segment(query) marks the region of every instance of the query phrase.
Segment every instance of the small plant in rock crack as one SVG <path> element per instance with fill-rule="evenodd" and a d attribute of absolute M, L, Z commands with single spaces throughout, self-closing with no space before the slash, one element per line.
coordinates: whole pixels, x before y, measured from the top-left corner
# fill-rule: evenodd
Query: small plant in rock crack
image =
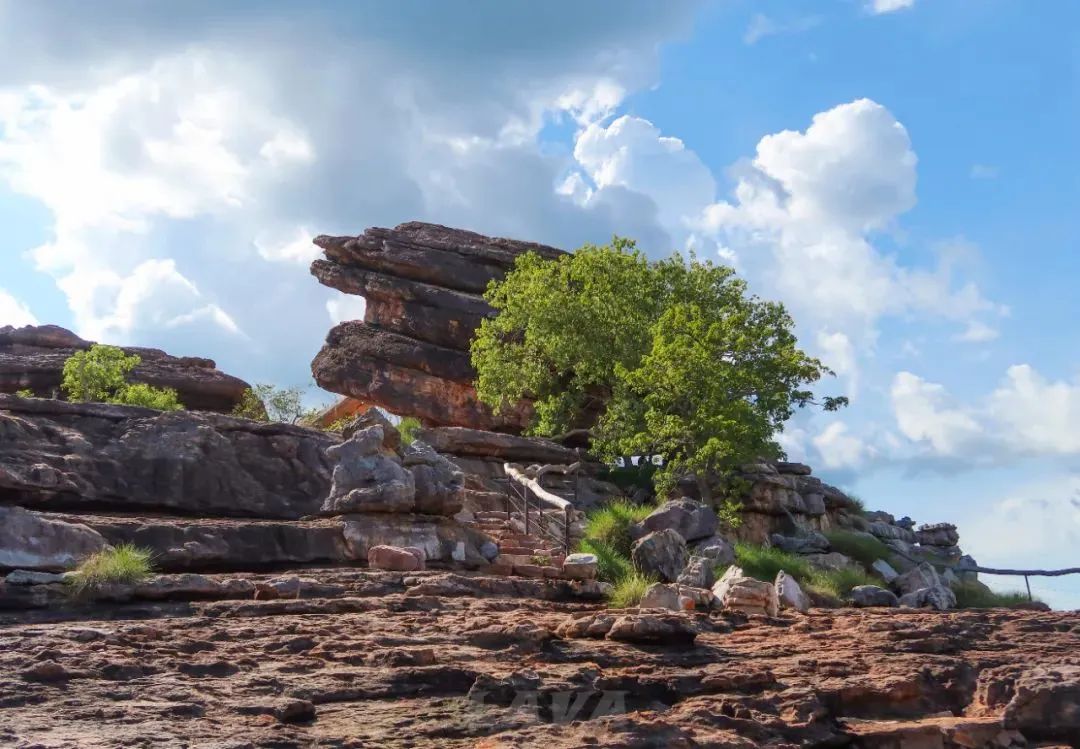
<path fill-rule="evenodd" d="M 531 560 L 532 564 L 540 566 L 551 566 L 552 561 L 550 556 L 542 555 L 532 555 Z"/>
<path fill-rule="evenodd" d="M 88 595 L 103 586 L 111 584 L 131 584 L 143 581 L 153 573 L 152 551 L 130 544 L 122 544 L 93 554 L 82 561 L 73 573 L 65 578 L 73 593 L 78 596 Z"/>

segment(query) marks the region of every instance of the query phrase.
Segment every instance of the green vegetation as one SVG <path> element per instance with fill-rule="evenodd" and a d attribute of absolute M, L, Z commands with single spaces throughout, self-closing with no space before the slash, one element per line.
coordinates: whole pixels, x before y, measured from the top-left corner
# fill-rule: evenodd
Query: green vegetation
<path fill-rule="evenodd" d="M 402 444 L 407 446 L 412 444 L 415 440 L 417 431 L 421 428 L 421 424 L 418 418 L 412 417 L 403 417 L 397 426 L 401 439 Z"/>
<path fill-rule="evenodd" d="M 865 503 L 862 498 L 852 493 L 846 493 L 846 495 L 852 504 L 850 511 L 859 515 L 864 515 L 868 512 Z"/>
<path fill-rule="evenodd" d="M 888 560 L 892 558 L 892 552 L 884 543 L 875 537 L 866 534 L 847 531 L 833 531 L 825 534 L 833 550 L 850 557 L 868 568 L 878 559 Z"/>
<path fill-rule="evenodd" d="M 586 520 L 585 538 L 604 544 L 623 557 L 629 558 L 633 541 L 631 534 L 631 526 L 643 520 L 657 508 L 655 506 L 635 504 L 627 499 L 616 499 L 590 512 Z"/>
<path fill-rule="evenodd" d="M 175 390 L 167 388 L 158 388 L 141 383 L 129 384 L 127 378 L 141 362 L 139 355 L 128 355 L 119 347 L 95 344 L 89 350 L 77 352 L 65 361 L 61 388 L 70 401 L 99 402 L 140 406 L 162 410 L 178 410 L 182 408 Z"/>
<path fill-rule="evenodd" d="M 290 424 L 313 423 L 320 413 L 318 408 L 305 408 L 303 404 L 304 388 L 300 387 L 278 388 L 270 384 L 260 383 L 244 391 L 240 403 L 232 410 L 234 415 L 258 421 Z"/>
<path fill-rule="evenodd" d="M 589 245 L 556 260 L 546 260 L 532 252 L 519 257 L 504 281 L 491 283 L 485 297 L 499 314 L 483 322 L 471 347 L 480 399 L 497 410 L 507 409 L 526 396 L 533 400 L 536 415 L 530 427 L 533 434 L 552 435 L 587 425 L 592 431 L 594 450 L 609 461 L 620 455 L 662 454 L 666 460 L 655 476 L 658 492 L 665 495 L 680 477 L 694 475 L 706 503 L 713 500 L 709 479 L 747 462 L 783 454 L 774 437 L 796 408 L 815 404 L 814 394 L 806 388 L 831 371 L 797 347 L 792 320 L 782 305 L 753 298 L 730 268 L 678 255 L 651 263 L 630 240 L 616 237 L 606 246 Z M 846 398 L 824 398 L 819 405 L 830 411 L 846 404 Z"/>
<path fill-rule="evenodd" d="M 836 570 L 822 570 L 811 565 L 805 558 L 774 548 L 738 542 L 736 546 L 736 564 L 741 567 L 747 576 L 772 583 L 781 569 L 796 580 L 805 591 L 821 601 L 830 602 L 834 605 L 840 605 L 841 601 L 855 586 L 871 584 L 879 586 L 883 582 L 877 577 L 861 569 L 843 568 Z M 718 578 L 725 571 L 724 567 L 716 570 Z"/>
<path fill-rule="evenodd" d="M 27 389 L 20 389 L 15 392 L 15 395 L 21 398 L 28 398 L 35 397 L 34 393 L 31 389 L 25 388 Z"/>
<path fill-rule="evenodd" d="M 972 609 L 1011 607 L 1029 602 L 1027 594 L 1017 591 L 999 593 L 991 590 L 981 583 L 976 582 L 970 583 L 957 584 L 953 589 L 957 599 L 957 608 Z"/>
<path fill-rule="evenodd" d="M 609 604 L 614 608 L 627 608 L 637 606 L 649 586 L 657 582 L 656 578 L 648 576 L 636 571 L 632 571 L 617 581 L 614 588 L 609 597 Z"/>
<path fill-rule="evenodd" d="M 598 578 L 602 581 L 614 584 L 633 573 L 633 567 L 628 555 L 622 555 L 608 544 L 592 539 L 586 538 L 579 544 L 579 551 L 596 555 L 598 559 Z"/>
<path fill-rule="evenodd" d="M 88 556 L 67 580 L 76 594 L 86 594 L 103 585 L 121 583 L 135 583 L 145 579 L 152 573 L 151 551 L 128 544 L 122 544 Z"/>

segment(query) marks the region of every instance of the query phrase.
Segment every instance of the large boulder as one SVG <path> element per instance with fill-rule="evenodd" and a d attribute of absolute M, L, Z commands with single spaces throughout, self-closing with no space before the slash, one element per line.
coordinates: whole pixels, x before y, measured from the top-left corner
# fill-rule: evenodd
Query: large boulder
<path fill-rule="evenodd" d="M 402 463 L 412 473 L 415 487 L 415 511 L 424 514 L 453 516 L 463 508 L 465 494 L 463 473 L 455 464 L 424 443 L 417 441 L 404 449 Z"/>
<path fill-rule="evenodd" d="M 311 367 L 317 383 L 325 389 L 373 403 L 398 414 L 416 416 L 429 425 L 457 425 L 479 429 L 520 430 L 529 420 L 528 403 L 497 415 L 479 401 L 472 383 L 475 378 L 469 359 L 469 345 L 480 322 L 494 312 L 481 295 L 491 280 L 502 278 L 521 254 L 531 251 L 552 259 L 563 254 L 560 250 L 532 243 L 490 237 L 437 225 L 412 222 L 391 229 L 371 228 L 358 237 L 318 237 L 314 240 L 326 256 L 313 262 L 311 272 L 322 283 L 345 293 L 362 295 L 366 300 L 365 320 L 345 322 L 333 329 Z"/>
<path fill-rule="evenodd" d="M 381 426 L 375 425 L 357 431 L 341 444 L 327 448 L 327 456 L 336 462 L 333 471 L 330 493 L 320 510 L 321 515 L 373 512 L 407 513 L 415 511 L 416 489 L 413 473 L 405 469 L 395 455 L 389 454 L 384 447 L 384 433 Z"/>
<path fill-rule="evenodd" d="M 733 545 L 718 534 L 699 541 L 691 546 L 691 554 L 708 558 L 716 566 L 726 566 L 735 562 L 735 550 Z"/>
<path fill-rule="evenodd" d="M 685 586 L 704 589 L 711 588 L 715 580 L 714 568 L 715 564 L 709 557 L 691 556 L 686 566 L 678 576 L 677 584 Z"/>
<path fill-rule="evenodd" d="M 587 553 L 574 553 L 566 556 L 562 565 L 562 573 L 567 578 L 577 580 L 594 580 L 598 576 L 599 566 L 599 559 L 595 554 Z"/>
<path fill-rule="evenodd" d="M 958 544 L 959 536 L 955 525 L 947 523 L 938 523 L 936 524 L 925 524 L 919 527 L 915 533 L 919 544 L 926 546 L 953 547 Z"/>
<path fill-rule="evenodd" d="M 830 544 L 828 540 L 821 532 L 811 531 L 797 536 L 785 536 L 781 534 L 772 534 L 770 540 L 773 546 L 785 552 L 802 555 L 827 553 L 830 549 Z"/>
<path fill-rule="evenodd" d="M 685 541 L 690 542 L 711 537 L 715 534 L 719 525 L 719 520 L 715 510 L 701 502 L 686 498 L 668 500 L 634 527 L 632 533 L 636 539 L 652 532 L 668 529 L 676 531 Z"/>
<path fill-rule="evenodd" d="M 899 596 L 899 605 L 914 608 L 930 608 L 940 611 L 944 611 L 956 606 L 957 600 L 955 595 L 951 589 L 944 585 L 922 588 Z"/>
<path fill-rule="evenodd" d="M 654 575 L 664 582 L 674 582 L 685 567 L 688 560 L 688 551 L 685 541 L 681 535 L 672 529 L 665 529 L 648 534 L 634 543 L 631 552 L 633 564 L 641 572 L 648 575 Z"/>
<path fill-rule="evenodd" d="M 0 394 L 0 491 L 11 501 L 35 509 L 166 513 L 196 517 L 227 516 L 295 519 L 316 513 L 330 486 L 330 464 L 324 452 L 335 439 L 320 431 L 282 424 L 267 424 L 219 414 L 185 411 L 163 412 L 137 407 L 23 398 Z"/>
<path fill-rule="evenodd" d="M 15 569 L 45 571 L 70 569 L 91 554 L 104 550 L 107 545 L 103 536 L 86 526 L 44 518 L 38 514 L 19 507 L 0 506 L 0 569 Z"/>
<path fill-rule="evenodd" d="M 0 327 L 0 393 L 14 393 L 21 390 L 29 390 L 37 396 L 45 398 L 58 397 L 63 376 L 63 366 L 69 357 L 92 346 L 93 342 L 82 339 L 70 331 L 54 325 L 16 327 L 8 326 Z M 123 347 L 124 353 L 138 355 L 141 361 L 130 375 L 130 381 L 176 390 L 181 403 L 188 409 L 229 413 L 240 403 L 244 393 L 250 386 L 242 380 L 219 371 L 212 360 L 196 357 L 175 357 L 157 349 Z"/>
<path fill-rule="evenodd" d="M 855 607 L 895 607 L 899 605 L 897 597 L 892 591 L 873 585 L 861 585 L 853 588 L 850 593 L 850 600 Z"/>
<path fill-rule="evenodd" d="M 398 547 L 386 545 L 376 545 L 368 549 L 367 560 L 370 567 L 377 569 L 404 572 L 423 570 L 425 566 L 426 556 L 423 550 L 416 547 Z"/>
<path fill-rule="evenodd" d="M 777 601 L 773 584 L 747 577 L 741 568 L 732 565 L 713 586 L 714 606 L 746 614 L 777 616 Z"/>
<path fill-rule="evenodd" d="M 353 559 L 365 559 L 373 546 L 415 547 L 423 551 L 427 562 L 454 563 L 475 567 L 484 567 L 489 563 L 481 552 L 481 547 L 488 539 L 482 534 L 462 525 L 452 518 L 423 515 L 394 514 L 362 514 L 342 516 L 344 541 L 348 556 Z"/>
<path fill-rule="evenodd" d="M 810 599 L 795 579 L 782 570 L 777 575 L 773 584 L 774 593 L 776 600 L 774 607 L 779 610 L 790 609 L 805 613 L 809 610 L 811 603 Z"/>

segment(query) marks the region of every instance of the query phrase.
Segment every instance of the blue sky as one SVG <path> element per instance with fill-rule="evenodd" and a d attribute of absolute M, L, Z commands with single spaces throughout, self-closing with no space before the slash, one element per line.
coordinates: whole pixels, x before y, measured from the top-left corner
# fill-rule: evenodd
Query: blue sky
<path fill-rule="evenodd" d="M 922 521 L 956 521 L 965 547 L 986 565 L 1050 567 L 1080 564 L 1080 356 L 1075 328 L 1077 259 L 1079 10 L 1075 3 L 992 0 L 891 0 L 543 3 L 288 3 L 26 3 L 0 0 L 0 323 L 53 322 L 89 337 L 214 357 L 221 367 L 255 382 L 308 383 L 310 359 L 333 322 L 362 315 L 362 303 L 318 286 L 307 273 L 311 236 L 420 219 L 570 247 L 618 234 L 634 236 L 654 257 L 685 246 L 735 265 L 759 295 L 782 299 L 794 313 L 804 346 L 838 370 L 829 390 L 852 396 L 842 415 L 800 414 L 783 435 L 789 453 L 878 507 Z M 1080 581 L 1061 579 L 1035 585 L 1055 605 L 1080 607 Z"/>

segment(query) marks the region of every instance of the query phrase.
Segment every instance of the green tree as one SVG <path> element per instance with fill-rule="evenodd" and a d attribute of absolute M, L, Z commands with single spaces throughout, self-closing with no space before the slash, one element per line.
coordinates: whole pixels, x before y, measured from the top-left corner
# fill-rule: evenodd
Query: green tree
<path fill-rule="evenodd" d="M 94 344 L 89 350 L 79 351 L 68 358 L 64 363 L 61 388 L 69 400 L 85 402 L 108 402 L 126 385 L 128 376 L 141 362 L 139 355 L 128 355 L 118 347 L 99 344 Z"/>
<path fill-rule="evenodd" d="M 780 457 L 782 452 L 774 437 L 796 408 L 817 403 L 809 387 L 831 370 L 798 348 L 792 320 L 781 305 L 752 297 L 730 268 L 678 255 L 651 263 L 628 240 L 617 238 L 608 246 L 587 245 L 574 254 L 548 261 L 531 254 L 523 256 L 503 281 L 493 283 L 485 296 L 499 314 L 483 322 L 471 349 L 479 397 L 498 411 L 526 397 L 536 404 L 532 433 L 554 435 L 582 425 L 592 429 L 594 450 L 607 459 L 630 454 L 662 454 L 666 463 L 656 474 L 657 489 L 667 492 L 680 477 L 695 476 L 705 499 L 711 499 L 709 478 L 725 476 L 733 467 L 765 457 Z M 845 404 L 845 398 L 825 398 L 819 404 L 829 411 Z"/>
<path fill-rule="evenodd" d="M 95 343 L 89 350 L 76 352 L 64 362 L 61 389 L 69 400 L 85 402 L 100 402 L 140 406 L 162 410 L 178 410 L 182 408 L 176 390 L 168 388 L 158 388 L 142 383 L 128 384 L 128 377 L 141 362 L 139 355 L 128 355 L 121 348 Z"/>
<path fill-rule="evenodd" d="M 304 388 L 300 387 L 278 388 L 270 384 L 260 383 L 245 391 L 240 402 L 234 409 L 233 414 L 242 417 L 260 421 L 267 421 L 279 423 L 296 424 L 314 420 L 318 415 L 318 409 L 305 408 L 303 404 Z"/>

